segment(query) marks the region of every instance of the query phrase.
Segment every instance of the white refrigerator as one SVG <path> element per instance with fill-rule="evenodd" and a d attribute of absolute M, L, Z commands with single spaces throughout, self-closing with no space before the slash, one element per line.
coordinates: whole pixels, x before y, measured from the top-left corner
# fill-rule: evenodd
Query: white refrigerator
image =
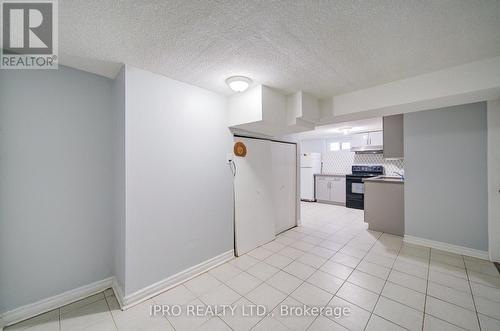
<path fill-rule="evenodd" d="M 315 201 L 314 186 L 314 174 L 321 174 L 321 153 L 302 153 L 300 159 L 300 182 L 301 200 L 308 201 Z"/>

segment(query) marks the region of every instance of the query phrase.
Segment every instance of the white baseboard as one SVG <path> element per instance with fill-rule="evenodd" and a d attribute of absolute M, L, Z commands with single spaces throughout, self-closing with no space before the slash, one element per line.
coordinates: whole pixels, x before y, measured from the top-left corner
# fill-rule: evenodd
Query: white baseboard
<path fill-rule="evenodd" d="M 113 277 L 112 286 L 113 291 L 118 302 L 120 306 L 120 308 L 124 307 L 123 301 L 124 295 L 123 289 L 122 288 L 115 277 Z"/>
<path fill-rule="evenodd" d="M 452 253 L 488 260 L 489 260 L 489 255 L 487 251 L 484 251 L 465 247 L 431 240 L 423 238 L 408 235 L 404 235 L 404 241 L 408 243 L 413 244 L 424 246 Z"/>
<path fill-rule="evenodd" d="M 0 326 L 0 330 L 5 327 L 30 318 L 47 312 L 60 307 L 74 302 L 95 294 L 103 291 L 111 287 L 113 282 L 113 276 L 72 290 L 67 291 L 49 298 L 8 311 L 0 315 Z"/>
<path fill-rule="evenodd" d="M 4 313 L 0 314 L 0 331 L 5 327 L 41 314 L 74 302 L 103 291 L 111 287 L 123 311 L 158 294 L 192 278 L 234 258 L 234 251 L 231 250 L 226 252 L 167 278 L 124 297 L 123 291 L 114 276 L 60 294 L 49 298 L 8 311 Z"/>
<path fill-rule="evenodd" d="M 217 256 L 202 262 L 199 264 L 182 271 L 178 273 L 130 294 L 123 297 L 123 291 L 115 281 L 113 284 L 113 289 L 122 310 L 125 310 L 133 306 L 151 298 L 165 291 L 205 272 L 213 268 L 234 258 L 234 250 L 231 250 Z"/>

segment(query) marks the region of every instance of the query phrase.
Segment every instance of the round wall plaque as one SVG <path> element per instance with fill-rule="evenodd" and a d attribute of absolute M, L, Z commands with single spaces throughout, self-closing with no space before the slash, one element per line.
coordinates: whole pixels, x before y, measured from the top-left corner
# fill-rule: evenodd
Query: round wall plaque
<path fill-rule="evenodd" d="M 247 151 L 246 147 L 243 142 L 236 142 L 234 145 L 234 154 L 237 156 L 241 157 L 245 157 L 247 153 Z"/>

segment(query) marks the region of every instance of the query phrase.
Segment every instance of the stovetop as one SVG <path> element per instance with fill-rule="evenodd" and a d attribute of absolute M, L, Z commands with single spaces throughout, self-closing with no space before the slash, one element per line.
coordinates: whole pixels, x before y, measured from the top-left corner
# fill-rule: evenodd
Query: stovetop
<path fill-rule="evenodd" d="M 352 174 L 347 174 L 346 177 L 374 177 L 382 175 L 383 174 L 377 173 L 354 173 Z"/>
<path fill-rule="evenodd" d="M 349 174 L 345 176 L 354 177 L 370 177 L 379 176 L 384 174 L 384 167 L 381 165 L 353 165 L 352 168 L 352 174 Z"/>

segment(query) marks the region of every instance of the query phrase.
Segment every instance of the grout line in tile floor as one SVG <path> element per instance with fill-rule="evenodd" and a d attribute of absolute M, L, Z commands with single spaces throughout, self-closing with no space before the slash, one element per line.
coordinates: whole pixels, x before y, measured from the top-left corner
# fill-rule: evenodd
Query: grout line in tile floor
<path fill-rule="evenodd" d="M 380 234 L 370 248 L 360 260 L 345 279 L 342 285 L 340 285 L 326 305 L 327 307 L 335 297 L 344 284 L 346 283 L 356 268 L 363 260 L 371 249 L 382 235 L 383 234 Z M 318 270 L 339 252 L 345 247 L 349 245 L 348 244 L 351 240 L 355 238 L 357 236 L 354 236 L 348 241 L 338 250 L 328 259 L 316 270 Z M 319 316 L 319 315 L 314 318 L 314 319 L 309 325 L 306 330 L 310 328 L 312 326 Z M 355 303 L 349 302 L 353 305 Z M 307 278 L 308 280 L 312 275 Z"/>
<path fill-rule="evenodd" d="M 467 275 L 468 285 L 471 293 L 473 305 L 475 310 L 475 313 L 480 330 L 481 328 L 481 324 L 478 313 L 476 304 L 476 300 L 473 292 L 472 289 L 471 281 L 469 277 L 469 273 L 464 259 L 462 255 L 462 259 L 464 263 L 466 275 Z"/>
<path fill-rule="evenodd" d="M 382 298 L 382 293 L 384 289 L 387 284 L 389 276 L 393 269 L 393 267 L 397 260 L 398 255 L 399 256 L 403 243 L 400 244 L 397 255 L 393 262 L 392 262 L 390 270 L 388 275 L 384 282 L 384 286 L 383 286 L 381 291 L 374 306 L 372 311 L 370 312 L 370 316 L 367 321 L 366 325 L 365 325 L 364 329 L 365 331 L 368 326 L 369 322 L 373 315 L 376 307 L 380 299 L 381 296 Z M 388 320 L 381 316 L 379 316 L 375 314 L 377 316 L 383 318 L 388 321 L 397 325 L 395 322 L 391 321 Z M 378 239 L 382 236 L 381 234 Z M 400 325 L 399 325 L 399 326 L 404 327 Z"/>
<path fill-rule="evenodd" d="M 288 294 L 287 293 L 286 297 L 270 310 L 270 312 L 256 323 L 253 328 L 255 328 L 259 323 L 273 312 L 276 307 L 283 303 L 286 299 L 290 297 L 294 300 L 295 300 L 291 295 L 293 292 L 305 283 L 307 283 L 307 280 L 315 273 L 313 273 L 305 279 L 293 290 Z M 382 233 L 381 233 L 374 242 L 370 248 L 360 260 L 349 274 L 343 282 L 345 282 L 341 285 L 340 285 L 326 305 L 327 306 L 336 295 L 337 293 L 355 269 L 362 261 L 365 256 L 367 255 L 370 250 L 375 244 L 377 241 L 382 235 Z M 328 261 L 345 247 L 349 245 L 347 244 L 353 239 L 357 237 L 357 235 L 354 235 L 348 240 L 337 250 L 335 252 L 330 258 L 326 259 L 325 260 L 319 267 L 312 267 L 317 270 L 314 271 L 320 271 L 321 267 L 328 262 Z M 297 277 L 287 272 L 284 268 L 294 262 L 301 263 L 303 262 L 297 261 L 300 257 L 295 258 L 297 259 L 292 259 L 292 261 L 287 264 L 280 269 L 280 271 L 284 272 L 294 277 Z M 282 255 L 278 253 L 287 247 L 293 247 L 294 249 L 293 244 L 288 244 L 280 250 L 276 252 L 273 252 L 273 254 L 277 254 Z M 283 292 L 272 285 L 267 283 L 267 280 L 269 280 L 272 276 L 271 277 L 264 281 L 263 282 L 284 294 Z M 319 316 L 318 314 L 311 322 L 307 327 L 307 329 L 309 329 Z M 281 235 L 285 235 L 288 231 L 293 231 L 297 229 L 299 227 L 295 227 L 293 228 L 288 230 L 281 233 Z M 326 238 L 328 238 L 332 236 L 338 232 L 346 229 L 339 229 L 339 230 L 332 233 Z M 299 250 L 302 252 L 315 255 L 313 254 L 315 253 L 310 253 L 309 251 L 305 251 L 299 248 L 294 248 Z M 317 244 L 312 247 L 322 247 Z M 264 258 L 264 260 L 260 261 L 261 262 L 268 264 L 269 263 L 266 263 Z M 244 296 L 242 296 L 246 299 L 252 302 L 252 301 Z M 319 238 L 324 240 L 321 241 L 329 240 L 324 238 Z M 276 321 L 282 325 L 283 325 L 280 321 Z M 303 240 L 301 239 L 297 239 L 294 241 Z M 307 235 L 314 236 L 313 234 L 309 234 Z M 311 284 L 311 285 L 316 287 L 315 285 Z M 336 263 L 343 264 L 339 262 L 338 262 Z M 331 294 L 333 293 L 329 292 L 327 292 Z M 288 328 L 285 324 L 284 326 Z M 350 268 L 352 267 L 347 266 Z M 260 246 L 261 247 L 265 245 Z M 245 272 L 247 271 L 242 271 Z"/>
<path fill-rule="evenodd" d="M 430 274 L 430 266 L 432 251 L 432 249 L 429 249 L 429 254 L 427 261 L 427 271 L 426 288 L 424 300 L 423 314 L 422 319 L 422 326 L 421 330 L 423 331 L 424 329 L 426 312 L 426 308 L 428 295 L 429 282 Z"/>
<path fill-rule="evenodd" d="M 341 286 L 337 290 L 333 296 L 330 300 L 327 305 L 334 299 L 338 292 L 346 282 L 350 283 L 348 280 L 352 274 L 357 268 L 364 260 L 371 250 L 382 236 L 384 234 L 380 232 L 380 234 L 363 256 L 359 261 L 354 268 L 346 265 L 348 267 L 353 269 L 346 278 Z M 351 238 L 328 259 L 324 264 L 332 258 L 351 242 L 351 241 L 358 236 L 356 235 Z M 399 246 L 398 253 L 396 257 L 392 263 L 390 269 L 392 272 L 392 267 L 396 261 L 398 255 L 399 257 L 399 252 L 402 246 L 402 242 Z M 346 299 L 342 298 L 344 300 L 366 311 L 367 310 Z M 370 319 L 373 314 L 373 311 L 371 311 L 370 316 L 367 321 L 364 329 L 366 329 L 368 325 Z M 377 293 L 378 297 L 373 309 L 374 310 L 381 296 L 381 293 Z M 384 285 L 382 288 L 382 292 L 388 280 L 388 276 L 384 281 Z M 358 285 L 353 284 L 373 293 L 375 293 L 368 289 L 362 287 Z M 308 326 L 310 327 L 318 317 L 318 315 L 313 322 Z M 378 265 L 380 265 L 375 262 L 369 262 Z M 343 253 L 341 254 L 350 255 L 347 253 Z M 341 262 L 337 262 L 335 263 L 344 264 Z M 360 272 L 365 273 L 364 271 L 358 270 Z M 376 277 L 376 276 L 369 274 L 368 275 Z M 391 321 L 389 322 L 397 324 Z M 381 318 L 388 320 L 382 317 Z"/>
<path fill-rule="evenodd" d="M 305 283 L 307 282 L 307 280 L 315 273 L 313 273 L 304 280 L 292 291 L 281 301 L 276 306 L 271 309 L 269 313 L 265 316 L 256 324 L 252 328 L 252 329 L 256 327 L 260 322 L 274 311 L 274 309 L 284 302 L 287 298 L 291 297 L 294 301 L 295 300 L 291 295 L 292 293 Z M 345 243 L 339 250 L 335 251 L 335 252 L 331 257 L 327 259 L 317 268 L 313 267 L 316 269 L 315 272 L 320 270 L 321 267 L 325 264 L 337 253 L 348 244 L 349 241 L 355 237 L 357 236 L 353 236 L 350 240 Z M 285 266 L 279 270 L 295 277 L 297 276 L 291 274 L 287 272 L 284 268 L 294 262 L 303 263 L 299 261 L 297 261 L 300 257 L 296 258 L 298 259 L 294 259 Z M 343 284 L 342 284 L 333 295 L 326 305 L 327 306 L 335 296 L 338 291 L 339 291 Z M 318 314 L 313 320 L 307 327 L 306 330 L 309 329 L 319 316 Z M 277 290 L 281 292 L 280 290 L 276 288 L 272 285 L 267 283 L 267 280 L 263 282 L 265 283 Z M 294 227 L 294 228 L 288 230 L 281 233 L 282 234 L 297 228 L 298 227 Z M 300 250 L 305 253 L 314 254 L 306 251 L 301 250 L 300 248 L 296 248 L 296 249 Z M 288 245 L 283 248 L 290 247 L 295 248 L 292 245 Z M 284 324 L 279 321 L 276 321 L 282 325 Z M 338 232 L 338 231 L 335 232 L 331 234 L 332 235 Z M 275 253 L 279 255 L 279 251 Z M 260 262 L 263 262 L 267 264 L 264 260 Z M 349 277 L 352 272 L 351 270 L 351 272 L 347 278 Z M 317 248 L 318 245 L 313 246 Z M 288 328 L 285 324 L 284 327 Z M 347 279 L 343 282 L 347 281 Z M 310 284 L 314 286 L 316 285 Z M 247 298 L 249 301 L 251 300 Z M 331 295 L 331 292 L 327 292 L 330 293 Z M 270 279 L 269 277 L 268 280 Z"/>
<path fill-rule="evenodd" d="M 112 319 L 115 326 L 116 330 L 118 330 L 118 326 L 115 320 L 115 318 L 111 312 L 111 307 L 109 303 L 108 299 L 105 293 L 106 292 L 102 292 L 104 295 L 104 299 L 108 308 L 109 311 Z"/>
<path fill-rule="evenodd" d="M 425 320 L 426 310 L 427 297 L 431 297 L 462 309 L 465 309 L 470 311 L 472 310 L 463 307 L 451 302 L 446 301 L 442 299 L 429 294 L 427 294 L 428 285 L 430 281 L 429 276 L 427 279 L 427 286 L 425 299 L 424 312 L 424 322 Z M 474 294 L 473 296 L 471 285 L 467 275 L 467 279 L 468 283 L 471 293 L 471 298 L 474 304 L 474 312 L 478 321 L 478 325 L 480 325 L 479 321 L 478 314 L 474 301 Z M 450 321 L 443 320 L 442 318 L 435 316 L 431 314 L 427 314 L 429 315 L 436 319 L 443 321 L 461 329 L 463 329 L 462 327 Z M 446 284 L 437 283 L 438 285 L 457 291 L 465 293 L 467 293 L 467 292 L 445 285 Z M 449 275 L 450 277 L 459 278 L 452 275 Z M 429 264 L 429 275 L 430 273 L 430 263 Z M 461 254 L 460 256 L 463 261 L 463 257 Z M 454 265 L 448 264 L 452 267 Z M 467 272 L 467 268 L 465 268 L 466 273 Z M 429 263 L 431 260 L 429 257 Z M 431 255 L 432 253 L 432 248 L 431 250 Z M 422 329 L 423 331 L 423 327 L 422 325 Z M 465 266 L 465 261 L 464 264 Z"/>

